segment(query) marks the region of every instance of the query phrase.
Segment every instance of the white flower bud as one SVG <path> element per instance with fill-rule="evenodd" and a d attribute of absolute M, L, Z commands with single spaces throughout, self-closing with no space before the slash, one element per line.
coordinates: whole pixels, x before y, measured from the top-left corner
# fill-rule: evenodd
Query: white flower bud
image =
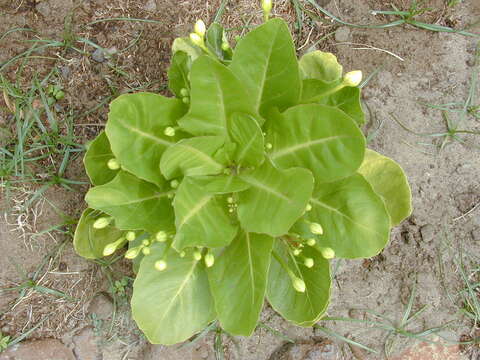
<path fill-rule="evenodd" d="M 166 261 L 162 260 L 157 260 L 154 265 L 155 269 L 159 271 L 163 271 L 167 268 L 167 264 Z"/>
<path fill-rule="evenodd" d="M 311 204 L 307 204 L 306 207 L 305 211 L 308 212 L 312 210 L 312 208 Z"/>
<path fill-rule="evenodd" d="M 206 267 L 212 267 L 214 264 L 214 255 L 210 253 L 206 254 L 204 259 Z"/>
<path fill-rule="evenodd" d="M 268 150 L 272 149 L 273 147 L 274 146 L 270 143 L 266 143 L 266 145 L 265 145 Z"/>
<path fill-rule="evenodd" d="M 227 200 L 228 203 L 231 204 L 235 201 L 234 200 L 233 197 L 228 197 Z"/>
<path fill-rule="evenodd" d="M 175 136 L 175 129 L 172 127 L 166 127 L 164 131 L 164 135 L 171 137 Z"/>
<path fill-rule="evenodd" d="M 133 259 L 137 257 L 142 249 L 142 246 L 138 246 L 133 248 L 128 249 L 126 253 L 125 254 L 125 258 L 129 259 Z"/>
<path fill-rule="evenodd" d="M 126 237 L 127 241 L 131 241 L 135 240 L 136 236 L 135 232 L 133 231 L 128 231 L 125 236 L 125 239 Z"/>
<path fill-rule="evenodd" d="M 194 28 L 195 33 L 199 35 L 200 37 L 204 37 L 206 32 L 206 27 L 205 23 L 201 20 L 199 20 L 195 23 Z"/>
<path fill-rule="evenodd" d="M 112 220 L 112 218 L 110 217 L 100 217 L 102 218 L 98 218 L 93 224 L 93 228 L 98 229 L 102 229 L 108 226 Z"/>
<path fill-rule="evenodd" d="M 156 241 L 161 242 L 165 242 L 167 239 L 167 233 L 164 231 L 159 231 L 156 235 L 155 237 Z"/>
<path fill-rule="evenodd" d="M 142 245 L 145 246 L 149 246 L 151 242 L 149 241 L 151 240 L 146 239 L 142 241 Z"/>
<path fill-rule="evenodd" d="M 192 43 L 198 46 L 202 47 L 204 46 L 204 42 L 202 38 L 196 33 L 191 33 L 190 35 L 190 39 Z"/>
<path fill-rule="evenodd" d="M 292 280 L 292 284 L 295 290 L 302 293 L 305 292 L 306 288 L 305 282 L 301 279 L 297 277 L 294 277 Z"/>
<path fill-rule="evenodd" d="M 311 258 L 305 258 L 304 261 L 304 265 L 308 268 L 312 268 L 314 265 L 314 260 Z"/>
<path fill-rule="evenodd" d="M 306 243 L 307 243 L 308 246 L 314 246 L 316 244 L 316 240 L 313 238 L 309 238 L 311 239 L 308 239 Z"/>
<path fill-rule="evenodd" d="M 332 248 L 328 247 L 323 247 L 319 249 L 322 255 L 325 259 L 331 259 L 335 257 L 335 252 Z"/>
<path fill-rule="evenodd" d="M 345 74 L 343 80 L 343 84 L 346 86 L 354 87 L 358 86 L 361 82 L 363 76 L 362 71 L 358 70 L 354 71 L 352 71 Z"/>
<path fill-rule="evenodd" d="M 116 158 L 111 158 L 113 159 L 108 160 L 107 165 L 107 167 L 111 170 L 118 170 L 120 168 L 120 164 Z"/>
<path fill-rule="evenodd" d="M 312 234 L 319 235 L 323 235 L 323 228 L 320 224 L 316 223 L 311 223 L 310 226 L 310 230 Z"/>
<path fill-rule="evenodd" d="M 151 251 L 150 247 L 144 247 L 142 250 L 143 255 L 147 256 L 150 255 Z"/>
<path fill-rule="evenodd" d="M 294 249 L 293 251 L 293 255 L 295 256 L 299 256 L 301 252 L 301 249 Z"/>

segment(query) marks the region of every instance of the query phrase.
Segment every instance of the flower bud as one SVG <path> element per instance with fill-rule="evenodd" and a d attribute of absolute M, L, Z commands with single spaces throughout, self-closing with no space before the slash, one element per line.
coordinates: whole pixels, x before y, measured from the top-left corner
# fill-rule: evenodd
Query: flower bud
<path fill-rule="evenodd" d="M 136 236 L 135 232 L 133 231 L 128 231 L 125 236 L 125 237 L 127 241 L 131 241 L 135 240 Z"/>
<path fill-rule="evenodd" d="M 269 150 L 273 148 L 273 145 L 270 143 L 266 143 L 265 147 Z"/>
<path fill-rule="evenodd" d="M 133 259 L 137 257 L 142 249 L 142 246 L 136 246 L 138 247 L 131 248 L 127 250 L 124 257 L 128 259 Z"/>
<path fill-rule="evenodd" d="M 118 170 L 120 168 L 120 164 L 116 158 L 111 158 L 113 159 L 108 160 L 107 165 L 107 167 L 111 170 Z"/>
<path fill-rule="evenodd" d="M 181 251 L 179 255 L 181 257 L 179 258 L 184 258 L 186 254 L 185 251 Z"/>
<path fill-rule="evenodd" d="M 312 234 L 319 235 L 323 235 L 323 228 L 320 224 L 316 223 L 311 223 L 310 226 L 310 230 Z"/>
<path fill-rule="evenodd" d="M 199 35 L 200 37 L 204 37 L 206 32 L 206 27 L 205 23 L 201 20 L 199 20 L 195 23 L 194 28 L 195 33 Z"/>
<path fill-rule="evenodd" d="M 172 127 L 166 127 L 164 131 L 164 135 L 171 137 L 175 136 L 175 129 Z"/>
<path fill-rule="evenodd" d="M 262 0 L 262 8 L 264 13 L 269 15 L 272 9 L 272 0 Z"/>
<path fill-rule="evenodd" d="M 299 256 L 301 252 L 301 249 L 294 249 L 293 251 L 293 255 L 295 256 Z"/>
<path fill-rule="evenodd" d="M 197 252 L 196 250 L 193 254 L 193 256 L 196 261 L 200 261 L 202 257 L 202 256 L 201 252 L 197 250 Z"/>
<path fill-rule="evenodd" d="M 311 258 L 305 258 L 304 261 L 304 265 L 308 268 L 312 268 L 314 265 L 314 260 Z"/>
<path fill-rule="evenodd" d="M 188 89 L 184 88 L 181 88 L 180 91 L 180 95 L 183 97 L 185 97 L 189 95 L 189 93 Z"/>
<path fill-rule="evenodd" d="M 363 74 L 362 75 L 362 71 L 358 70 L 354 71 L 352 71 L 345 74 L 343 80 L 343 84 L 346 86 L 355 87 L 359 85 L 361 83 Z"/>
<path fill-rule="evenodd" d="M 230 49 L 230 46 L 228 42 L 226 41 L 224 41 L 223 43 L 222 41 L 221 48 L 224 51 L 226 51 Z"/>
<path fill-rule="evenodd" d="M 308 246 L 314 246 L 316 244 L 316 240 L 313 238 L 309 238 L 311 239 L 308 239 L 306 243 L 307 243 Z"/>
<path fill-rule="evenodd" d="M 335 257 L 335 252 L 332 248 L 328 247 L 323 247 L 319 249 L 322 255 L 325 259 L 331 259 Z"/>
<path fill-rule="evenodd" d="M 96 229 L 102 229 L 108 226 L 112 220 L 112 218 L 110 217 L 100 217 L 93 223 L 93 227 Z"/>
<path fill-rule="evenodd" d="M 167 264 L 166 261 L 162 260 L 157 260 L 154 265 L 155 269 L 159 271 L 163 271 L 167 268 Z"/>
<path fill-rule="evenodd" d="M 165 242 L 167 239 L 167 235 L 165 231 L 159 231 L 156 235 L 155 237 L 156 241 L 161 242 Z"/>
<path fill-rule="evenodd" d="M 305 211 L 308 212 L 312 210 L 312 208 L 311 204 L 307 204 L 306 207 Z"/>
<path fill-rule="evenodd" d="M 214 255 L 210 253 L 207 253 L 204 259 L 206 267 L 212 267 L 214 264 Z"/>
<path fill-rule="evenodd" d="M 202 38 L 196 33 L 191 33 L 190 35 L 190 39 L 192 43 L 198 46 L 202 47 L 204 46 L 204 42 Z"/>
<path fill-rule="evenodd" d="M 151 251 L 150 247 L 144 247 L 142 250 L 143 255 L 147 256 L 150 255 Z"/>
<path fill-rule="evenodd" d="M 170 182 L 170 186 L 175 189 L 176 188 L 177 188 L 179 184 L 178 180 L 173 180 Z"/>
<path fill-rule="evenodd" d="M 122 237 L 120 238 L 114 242 L 106 245 L 104 248 L 103 252 L 103 256 L 108 256 L 113 254 L 117 249 L 119 247 L 124 243 L 125 239 L 125 238 Z"/>
<path fill-rule="evenodd" d="M 297 277 L 293 277 L 292 280 L 292 284 L 295 290 L 302 293 L 305 292 L 306 288 L 305 282 L 301 279 Z"/>
<path fill-rule="evenodd" d="M 184 104 L 189 104 L 190 102 L 190 101 L 189 97 L 184 97 L 183 96 L 182 101 Z"/>
<path fill-rule="evenodd" d="M 234 200 L 233 197 L 228 197 L 227 200 L 228 203 L 231 204 L 235 201 Z"/>

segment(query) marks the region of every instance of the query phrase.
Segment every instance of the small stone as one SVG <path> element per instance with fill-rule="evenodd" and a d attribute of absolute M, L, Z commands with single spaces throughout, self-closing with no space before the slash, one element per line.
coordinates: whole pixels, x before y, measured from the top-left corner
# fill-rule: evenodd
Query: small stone
<path fill-rule="evenodd" d="M 101 63 L 105 61 L 105 55 L 103 50 L 97 48 L 92 54 L 92 56 L 91 56 L 94 61 Z"/>
<path fill-rule="evenodd" d="M 98 359 L 100 354 L 99 348 L 97 344 L 97 340 L 94 331 L 92 327 L 87 327 L 83 329 L 77 334 L 73 337 L 74 349 L 74 353 L 77 359 Z"/>
<path fill-rule="evenodd" d="M 156 1 L 154 0 L 148 0 L 146 4 L 144 6 L 144 10 L 148 12 L 155 12 L 157 9 Z"/>
<path fill-rule="evenodd" d="M 97 294 L 91 301 L 88 308 L 88 312 L 91 314 L 95 314 L 98 319 L 103 320 L 108 319 L 112 314 L 114 309 L 113 304 L 111 298 L 107 294 L 102 292 Z"/>
<path fill-rule="evenodd" d="M 430 224 L 423 225 L 420 229 L 421 236 L 423 241 L 427 242 L 431 242 L 435 237 L 435 230 L 434 226 Z"/>
<path fill-rule="evenodd" d="M 44 17 L 46 18 L 50 17 L 51 13 L 51 9 L 50 5 L 47 1 L 43 1 L 35 5 L 35 10 L 39 13 Z"/>
<path fill-rule="evenodd" d="M 28 340 L 15 345 L 0 353 L 0 360 L 75 360 L 75 357 L 72 351 L 66 347 L 63 343 L 56 339 L 43 339 L 41 340 L 34 340 L 30 341 Z"/>
<path fill-rule="evenodd" d="M 336 30 L 335 33 L 335 40 L 338 42 L 346 42 L 349 40 L 351 32 L 349 28 L 345 26 L 346 27 L 341 27 Z"/>
<path fill-rule="evenodd" d="M 475 228 L 475 229 L 471 231 L 471 235 L 474 241 L 480 242 L 480 228 Z"/>
<path fill-rule="evenodd" d="M 61 66 L 60 69 L 61 75 L 64 79 L 68 79 L 70 77 L 71 71 L 69 67 L 67 66 Z"/>

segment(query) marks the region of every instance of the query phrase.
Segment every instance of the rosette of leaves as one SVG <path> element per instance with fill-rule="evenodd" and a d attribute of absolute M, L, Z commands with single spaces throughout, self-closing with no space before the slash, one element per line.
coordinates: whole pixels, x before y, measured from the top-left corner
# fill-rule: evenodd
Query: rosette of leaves
<path fill-rule="evenodd" d="M 328 305 L 331 284 L 329 262 L 333 257 L 350 259 L 371 257 L 379 253 L 388 242 L 390 230 L 411 213 L 410 189 L 400 166 L 392 160 L 368 149 L 360 127 L 365 121 L 360 102 L 360 91 L 343 72 L 334 55 L 317 51 L 305 54 L 298 60 L 288 26 L 280 19 L 272 19 L 248 33 L 231 49 L 220 25 L 214 23 L 206 33 L 194 38 L 180 38 L 175 41 L 168 85 L 175 97 L 146 93 L 125 94 L 112 101 L 106 129 L 91 143 L 85 156 L 85 167 L 93 185 L 86 195 L 88 206 L 79 222 L 75 236 L 75 246 L 79 254 L 88 258 L 99 258 L 129 244 L 125 257 L 133 260 L 136 276 L 131 304 L 134 318 L 151 343 L 172 344 L 186 340 L 215 320 L 230 334 L 248 336 L 254 331 L 265 300 L 284 318 L 300 326 L 311 326 L 321 318 Z"/>

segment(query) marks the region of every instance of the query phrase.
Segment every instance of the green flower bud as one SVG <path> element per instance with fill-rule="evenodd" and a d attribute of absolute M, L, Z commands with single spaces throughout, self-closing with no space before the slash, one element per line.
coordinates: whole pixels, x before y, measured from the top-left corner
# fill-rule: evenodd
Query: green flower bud
<path fill-rule="evenodd" d="M 190 101 L 189 97 L 184 97 L 183 96 L 182 101 L 184 104 L 189 104 L 190 102 Z"/>
<path fill-rule="evenodd" d="M 164 131 L 164 135 L 171 137 L 175 136 L 175 129 L 172 127 L 166 127 Z"/>
<path fill-rule="evenodd" d="M 300 249 L 294 249 L 293 251 L 293 255 L 295 256 L 299 256 L 302 250 Z"/>
<path fill-rule="evenodd" d="M 112 255 L 124 242 L 125 240 L 126 239 L 122 237 L 120 238 L 114 242 L 106 245 L 104 248 L 103 252 L 103 256 L 107 256 Z"/>
<path fill-rule="evenodd" d="M 133 248 L 128 249 L 126 253 L 125 254 L 125 258 L 129 259 L 133 259 L 137 257 L 142 249 L 143 248 L 142 246 L 138 246 Z"/>
<path fill-rule="evenodd" d="M 131 241 L 135 240 L 136 236 L 135 232 L 133 231 L 128 231 L 125 236 L 125 237 L 127 241 Z"/>
<path fill-rule="evenodd" d="M 312 268 L 314 265 L 314 260 L 311 258 L 305 258 L 304 261 L 304 265 L 308 268 Z"/>
<path fill-rule="evenodd" d="M 167 268 L 167 264 L 166 261 L 162 260 L 157 260 L 154 265 L 155 269 L 159 271 L 163 271 Z"/>
<path fill-rule="evenodd" d="M 271 14 L 270 13 L 272 9 L 272 0 L 262 0 L 262 8 L 264 13 L 269 14 Z"/>
<path fill-rule="evenodd" d="M 332 248 L 328 247 L 322 247 L 319 249 L 322 255 L 325 259 L 331 259 L 335 257 L 335 252 Z"/>
<path fill-rule="evenodd" d="M 310 225 L 310 229 L 311 233 L 315 234 L 316 235 L 323 235 L 323 228 L 320 224 L 316 223 L 311 223 Z"/>
<path fill-rule="evenodd" d="M 196 33 L 191 33 L 189 37 L 190 37 L 191 42 L 196 45 L 202 47 L 204 46 L 204 43 L 203 38 Z"/>
<path fill-rule="evenodd" d="M 164 231 L 159 231 L 156 235 L 155 237 L 156 241 L 161 242 L 165 242 L 167 239 L 167 233 Z"/>
<path fill-rule="evenodd" d="M 306 207 L 305 211 L 308 212 L 312 210 L 312 208 L 311 204 L 307 204 Z"/>
<path fill-rule="evenodd" d="M 206 267 L 212 267 L 214 264 L 215 258 L 214 260 L 214 255 L 210 253 L 207 253 L 204 259 Z"/>
<path fill-rule="evenodd" d="M 142 245 L 145 246 L 149 246 L 151 242 L 150 240 L 146 239 L 142 241 Z"/>
<path fill-rule="evenodd" d="M 228 197 L 227 200 L 228 203 L 231 204 L 235 201 L 234 200 L 233 197 Z"/>
<path fill-rule="evenodd" d="M 175 189 L 176 188 L 177 188 L 179 184 L 178 180 L 173 180 L 170 182 L 170 186 Z"/>
<path fill-rule="evenodd" d="M 226 51 L 230 49 L 230 46 L 228 42 L 224 41 L 223 43 L 222 41 L 221 48 L 224 51 Z"/>
<path fill-rule="evenodd" d="M 197 250 L 197 252 L 196 250 L 193 254 L 193 256 L 196 261 L 200 261 L 202 257 L 202 256 L 201 252 Z"/>
<path fill-rule="evenodd" d="M 195 24 L 194 26 L 194 30 L 196 34 L 197 34 L 201 37 L 204 37 L 206 32 L 206 28 L 205 24 L 202 20 L 198 20 Z"/>
<path fill-rule="evenodd" d="M 292 280 L 292 284 L 295 290 L 302 293 L 305 292 L 306 288 L 305 282 L 301 279 L 297 277 L 293 277 Z"/>
<path fill-rule="evenodd" d="M 269 150 L 273 148 L 273 145 L 270 143 L 266 143 L 265 147 Z"/>
<path fill-rule="evenodd" d="M 361 83 L 363 74 L 362 75 L 362 71 L 358 70 L 354 71 L 352 71 L 345 74 L 343 78 L 343 84 L 346 86 L 355 87 L 359 85 Z"/>
<path fill-rule="evenodd" d="M 306 243 L 307 243 L 308 246 L 314 246 L 316 244 L 316 240 L 313 238 L 309 238 L 311 239 L 308 239 Z"/>
<path fill-rule="evenodd" d="M 93 223 L 93 227 L 96 229 L 102 229 L 108 226 L 112 220 L 112 217 L 100 217 Z"/>
<path fill-rule="evenodd" d="M 151 251 L 150 247 L 144 247 L 142 250 L 143 255 L 147 256 L 150 255 Z"/>
<path fill-rule="evenodd" d="M 109 160 L 108 159 L 107 166 L 110 170 L 116 170 L 120 169 L 120 164 L 117 160 L 116 158 L 113 158 Z"/>
<path fill-rule="evenodd" d="M 184 258 L 186 254 L 185 251 L 181 251 L 179 254 L 180 258 Z"/>
<path fill-rule="evenodd" d="M 188 89 L 185 88 L 181 88 L 180 90 L 180 94 L 182 97 L 186 97 L 190 94 L 189 93 Z"/>

